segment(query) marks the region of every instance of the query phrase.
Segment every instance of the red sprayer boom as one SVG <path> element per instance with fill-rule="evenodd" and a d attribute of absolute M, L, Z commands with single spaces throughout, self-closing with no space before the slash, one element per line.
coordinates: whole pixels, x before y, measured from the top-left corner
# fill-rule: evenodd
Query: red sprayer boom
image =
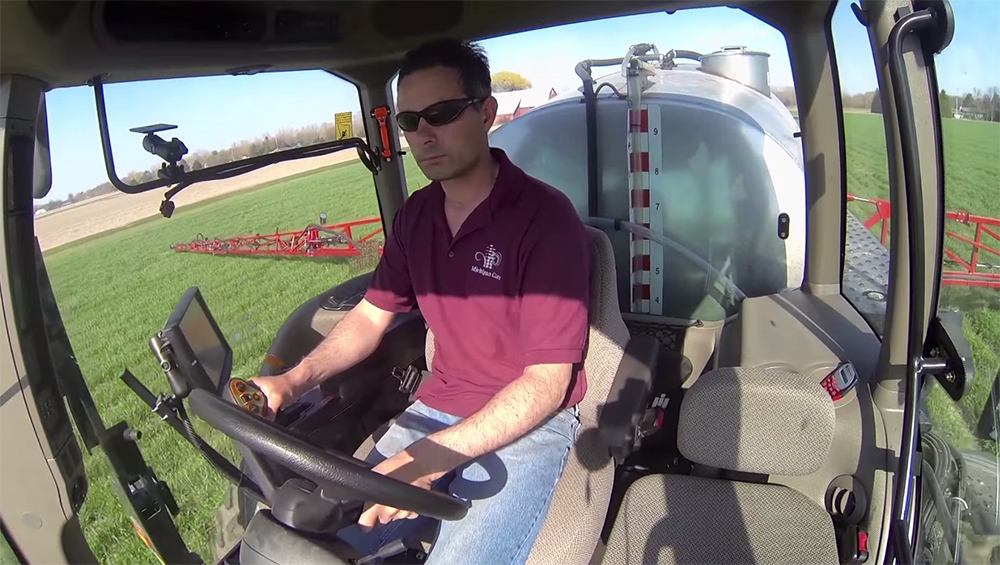
<path fill-rule="evenodd" d="M 175 251 L 203 253 L 215 255 L 231 254 L 240 255 L 296 256 L 307 257 L 349 257 L 362 255 L 362 245 L 382 232 L 381 221 L 378 217 L 345 223 L 328 225 L 312 224 L 300 231 L 278 232 L 272 234 L 236 237 L 227 239 L 206 239 L 199 234 L 198 238 L 189 243 L 179 243 L 172 246 Z M 378 226 L 374 230 L 355 240 L 354 229 L 364 226 Z"/>
<path fill-rule="evenodd" d="M 946 212 L 946 243 L 958 241 L 969 246 L 971 254 L 966 260 L 952 250 L 945 248 L 946 263 L 959 266 L 960 269 L 946 269 L 942 271 L 942 283 L 946 285 L 974 286 L 1000 289 L 1000 223 L 1000 219 L 975 215 L 963 210 Z M 864 202 L 875 206 L 876 212 L 862 222 L 868 230 L 880 224 L 880 240 L 884 246 L 888 246 L 889 230 L 889 222 L 891 215 L 891 206 L 888 200 L 863 198 L 848 194 L 848 201 Z M 974 229 L 974 235 L 972 239 L 956 233 L 948 227 L 949 222 L 956 222 Z"/>
<path fill-rule="evenodd" d="M 272 234 L 236 237 L 227 239 L 206 239 L 200 236 L 190 243 L 173 245 L 174 251 L 205 253 L 215 255 L 225 254 L 318 257 L 349 257 L 362 255 L 361 246 L 382 232 L 380 218 L 370 218 L 346 223 L 326 225 L 312 224 L 300 231 L 278 232 Z M 946 220 L 974 228 L 974 238 L 964 237 L 947 227 L 946 232 L 947 241 L 964 243 L 970 247 L 970 253 L 967 260 L 951 249 L 944 249 L 947 263 L 961 268 L 946 268 L 942 273 L 942 282 L 946 285 L 974 286 L 1000 289 L 1000 219 L 979 216 L 960 210 L 945 213 Z M 870 230 L 879 224 L 880 241 L 884 246 L 888 245 L 891 206 L 889 200 L 864 198 L 849 194 L 847 200 L 874 205 L 876 211 L 862 222 Z M 369 226 L 377 228 L 359 238 L 355 238 L 354 229 Z"/>

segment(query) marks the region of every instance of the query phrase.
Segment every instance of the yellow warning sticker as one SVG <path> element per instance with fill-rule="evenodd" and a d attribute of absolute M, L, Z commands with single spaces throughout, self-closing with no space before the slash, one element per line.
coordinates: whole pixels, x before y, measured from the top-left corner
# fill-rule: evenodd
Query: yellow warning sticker
<path fill-rule="evenodd" d="M 353 135 L 352 114 L 351 112 L 335 113 L 335 126 L 338 140 L 354 137 Z"/>

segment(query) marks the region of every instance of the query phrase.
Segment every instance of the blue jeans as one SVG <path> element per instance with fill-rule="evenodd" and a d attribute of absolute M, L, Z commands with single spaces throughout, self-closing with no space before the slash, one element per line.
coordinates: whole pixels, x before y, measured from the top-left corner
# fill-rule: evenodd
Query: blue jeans
<path fill-rule="evenodd" d="M 430 565 L 459 563 L 465 565 L 490 564 L 520 565 L 526 561 L 546 516 L 556 484 L 560 477 L 579 428 L 579 409 L 575 407 L 558 412 L 532 431 L 505 447 L 465 464 L 439 480 L 435 487 L 467 501 L 470 505 L 466 518 L 456 521 L 439 521 L 426 517 L 397 520 L 364 533 L 355 524 L 340 531 L 337 535 L 364 555 L 372 554 L 383 545 L 400 538 L 419 539 L 420 532 L 440 522 L 440 529 L 425 564 Z M 461 418 L 438 411 L 417 401 L 402 414 L 379 441 L 366 460 L 374 465 L 401 451 L 417 440 L 459 422 Z"/>

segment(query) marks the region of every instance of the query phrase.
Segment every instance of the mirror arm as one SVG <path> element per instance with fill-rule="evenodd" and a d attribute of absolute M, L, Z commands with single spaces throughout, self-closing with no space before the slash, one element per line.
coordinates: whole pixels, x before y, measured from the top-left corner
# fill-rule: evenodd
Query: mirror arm
<path fill-rule="evenodd" d="M 94 89 L 99 129 L 106 170 L 109 180 L 114 187 L 123 193 L 135 194 L 156 188 L 164 184 L 159 181 L 151 181 L 134 186 L 125 183 L 116 175 L 110 137 L 103 86 L 103 78 L 99 75 L 92 78 L 89 82 Z"/>
<path fill-rule="evenodd" d="M 234 162 L 217 165 L 195 171 L 183 171 L 168 178 L 161 178 L 135 185 L 129 185 L 120 179 L 116 172 L 111 144 L 103 86 L 103 77 L 95 76 L 89 82 L 94 89 L 99 129 L 107 174 L 110 182 L 118 190 L 127 194 L 137 194 L 164 187 L 174 185 L 165 195 L 165 204 L 169 203 L 172 212 L 171 198 L 186 187 L 198 182 L 231 178 L 275 163 L 325 155 L 349 148 L 356 148 L 361 162 L 373 175 L 378 173 L 382 165 L 380 156 L 371 149 L 364 140 L 356 137 L 326 142 L 304 147 L 291 148 L 279 152 L 251 157 Z M 161 211 L 167 206 L 161 205 Z"/>

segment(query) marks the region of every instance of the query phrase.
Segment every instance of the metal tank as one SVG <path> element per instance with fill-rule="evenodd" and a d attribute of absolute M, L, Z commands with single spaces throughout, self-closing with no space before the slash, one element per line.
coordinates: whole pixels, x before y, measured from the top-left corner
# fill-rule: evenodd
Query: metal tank
<path fill-rule="evenodd" d="M 701 68 L 704 72 L 725 78 L 731 79 L 754 89 L 766 96 L 770 96 L 770 77 L 768 60 L 769 54 L 761 52 L 748 50 L 745 46 L 731 46 L 701 57 Z"/>
<path fill-rule="evenodd" d="M 736 314 L 744 297 L 771 294 L 799 286 L 803 278 L 805 245 L 805 200 L 802 152 L 796 120 L 782 103 L 770 95 L 766 53 L 731 49 L 706 55 L 680 50 L 660 54 L 652 44 L 638 44 L 621 59 L 585 60 L 576 67 L 584 85 L 558 96 L 492 131 L 490 145 L 504 149 L 513 161 L 530 174 L 565 192 L 586 221 L 606 231 L 615 249 L 620 300 L 622 310 L 692 320 L 721 320 Z M 616 71 L 593 80 L 591 69 L 615 65 Z"/>

